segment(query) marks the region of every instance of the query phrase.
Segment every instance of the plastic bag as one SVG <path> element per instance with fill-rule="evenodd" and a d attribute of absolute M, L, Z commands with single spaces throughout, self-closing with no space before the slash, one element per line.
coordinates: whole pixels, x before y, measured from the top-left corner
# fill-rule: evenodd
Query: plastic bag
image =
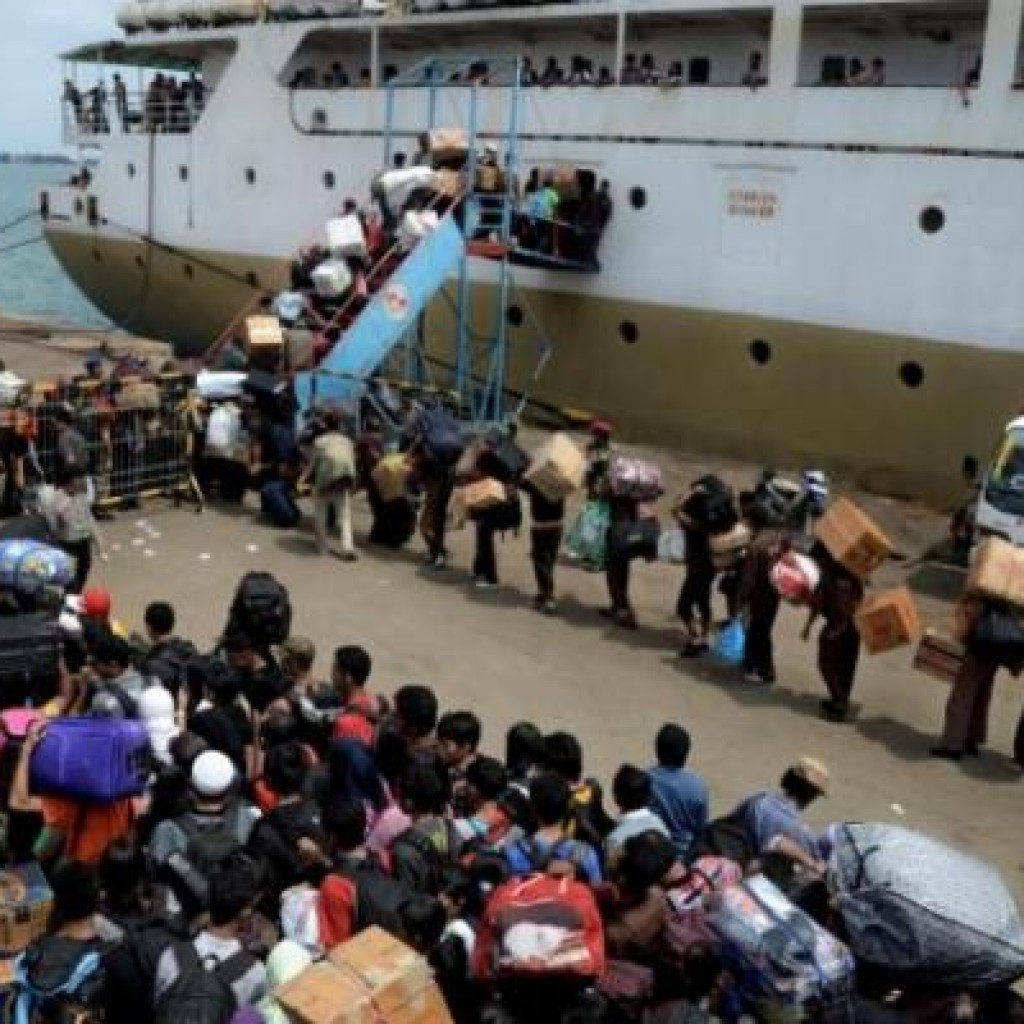
<path fill-rule="evenodd" d="M 567 537 L 566 546 L 571 556 L 592 568 L 603 569 L 606 561 L 608 533 L 610 522 L 610 510 L 608 504 L 602 501 L 588 501 L 583 506 Z"/>
<path fill-rule="evenodd" d="M 674 564 L 681 564 L 685 563 L 686 547 L 685 532 L 677 527 L 662 532 L 658 544 L 658 561 Z"/>
<path fill-rule="evenodd" d="M 725 665 L 738 666 L 742 663 L 744 656 L 746 633 L 745 627 L 741 620 L 734 619 L 724 626 L 716 635 L 713 646 L 713 656 Z"/>

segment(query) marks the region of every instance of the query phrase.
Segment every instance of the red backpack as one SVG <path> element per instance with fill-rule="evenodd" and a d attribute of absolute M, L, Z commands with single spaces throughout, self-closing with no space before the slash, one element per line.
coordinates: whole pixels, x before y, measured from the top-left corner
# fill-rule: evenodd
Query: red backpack
<path fill-rule="evenodd" d="M 606 962 L 602 922 L 594 895 L 586 885 L 569 879 L 539 875 L 527 879 L 507 882 L 494 892 L 485 911 L 474 956 L 475 971 L 480 978 L 573 976 L 597 978 L 605 972 Z"/>

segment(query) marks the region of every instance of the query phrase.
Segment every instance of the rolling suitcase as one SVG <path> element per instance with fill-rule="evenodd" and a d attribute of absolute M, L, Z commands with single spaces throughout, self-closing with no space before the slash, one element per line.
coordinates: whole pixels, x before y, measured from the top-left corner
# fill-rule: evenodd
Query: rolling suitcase
<path fill-rule="evenodd" d="M 143 793 L 146 785 L 149 759 L 149 738 L 145 727 L 138 721 L 118 719 L 64 718 L 50 721 L 32 756 L 29 770 L 31 791 L 36 794 L 58 796 L 89 803 L 104 804 Z"/>
<path fill-rule="evenodd" d="M 61 651 L 61 636 L 57 621 L 44 613 L 32 613 L 23 615 L 0 616 L 0 707 L 23 707 L 27 704 L 40 706 L 56 694 L 59 675 L 59 662 Z"/>

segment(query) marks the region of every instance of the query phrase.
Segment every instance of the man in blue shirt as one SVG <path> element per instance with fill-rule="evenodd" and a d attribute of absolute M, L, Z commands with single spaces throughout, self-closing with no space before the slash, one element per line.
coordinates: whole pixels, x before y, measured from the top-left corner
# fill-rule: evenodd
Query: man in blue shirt
<path fill-rule="evenodd" d="M 662 726 L 656 737 L 655 748 L 658 764 L 650 770 L 652 789 L 652 808 L 665 824 L 680 858 L 687 859 L 708 821 L 709 797 L 707 786 L 699 776 L 685 768 L 691 748 L 691 740 L 687 731 L 680 725 L 669 723 Z"/>
<path fill-rule="evenodd" d="M 597 852 L 589 844 L 568 836 L 564 828 L 570 812 L 571 792 L 568 783 L 557 774 L 545 772 L 533 779 L 530 785 L 530 802 L 539 826 L 531 836 L 516 842 L 506 848 L 504 855 L 512 875 L 519 876 L 541 873 L 575 875 L 579 881 L 592 884 L 602 881 L 601 865 Z"/>

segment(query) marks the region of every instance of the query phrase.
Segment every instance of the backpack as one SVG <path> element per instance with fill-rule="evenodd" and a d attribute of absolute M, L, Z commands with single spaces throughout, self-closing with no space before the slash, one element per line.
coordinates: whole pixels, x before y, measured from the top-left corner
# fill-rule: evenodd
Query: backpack
<path fill-rule="evenodd" d="M 187 862 L 186 877 L 179 879 L 187 886 L 188 894 L 200 909 L 205 909 L 208 903 L 208 879 L 215 869 L 242 852 L 243 848 L 237 837 L 237 825 L 244 806 L 238 801 L 216 816 L 200 819 L 190 811 L 174 820 L 186 837 L 187 844 L 183 859 Z"/>
<path fill-rule="evenodd" d="M 766 470 L 755 487 L 752 500 L 754 517 L 759 526 L 775 528 L 799 528 L 803 523 L 807 507 L 805 489 L 797 482 L 778 475 Z"/>
<path fill-rule="evenodd" d="M 268 572 L 251 572 L 243 576 L 238 586 L 231 606 L 230 623 L 255 642 L 268 647 L 285 642 L 290 632 L 292 615 L 290 597 L 287 588 Z"/>
<path fill-rule="evenodd" d="M 554 861 L 564 861 L 571 864 L 577 877 L 579 876 L 586 851 L 586 847 L 579 841 L 569 838 L 563 838 L 546 849 L 541 847 L 534 837 L 526 837 L 515 843 L 514 848 L 529 864 L 533 872 L 540 874 L 546 873 Z"/>
<path fill-rule="evenodd" d="M 746 806 L 742 805 L 734 811 L 707 824 L 697 842 L 694 853 L 696 857 L 712 856 L 724 858 L 744 868 L 754 859 L 757 853 L 753 839 L 746 821 Z"/>
<path fill-rule="evenodd" d="M 432 894 L 439 892 L 445 887 L 449 870 L 457 861 L 460 845 L 451 821 L 444 819 L 440 829 L 431 836 L 411 826 L 397 837 L 392 848 L 396 875 L 399 880 L 414 889 Z M 409 859 L 403 856 L 403 850 L 413 855 L 411 868 Z"/>
<path fill-rule="evenodd" d="M 738 521 L 733 490 L 716 475 L 708 474 L 695 481 L 691 492 L 682 505 L 683 512 L 693 521 L 696 526 L 712 534 L 724 532 L 732 528 Z"/>
<path fill-rule="evenodd" d="M 72 1020 L 87 1008 L 98 1008 L 105 981 L 101 944 L 95 942 L 83 953 L 84 943 L 59 937 L 46 937 L 31 944 L 15 963 L 11 997 L 4 1011 L 5 1020 L 10 1024 L 32 1024 Z"/>
<path fill-rule="evenodd" d="M 179 970 L 178 976 L 157 1002 L 151 1024 L 227 1024 L 239 1006 L 231 985 L 252 969 L 255 958 L 243 949 L 224 960 L 212 962 L 201 960 L 192 943 L 182 942 L 173 949 Z"/>
<path fill-rule="evenodd" d="M 407 883 L 386 873 L 380 863 L 374 858 L 357 862 L 344 860 L 338 864 L 337 873 L 353 882 L 356 889 L 355 928 L 357 932 L 373 926 L 379 927 L 393 935 L 402 935 L 404 931 L 399 910 L 415 893 Z"/>
<path fill-rule="evenodd" d="M 596 779 L 586 778 L 581 786 L 576 787 L 573 791 L 567 830 L 569 836 L 583 841 L 599 852 L 603 849 L 605 840 L 614 828 L 615 824 L 603 807 L 603 787 Z"/>
<path fill-rule="evenodd" d="M 152 1010 L 152 999 L 159 961 L 164 951 L 176 941 L 177 937 L 169 928 L 167 922 L 153 918 L 127 930 L 120 942 L 105 958 L 104 965 L 107 980 L 104 1003 L 104 1024 L 134 1024 L 148 1018 Z"/>
<path fill-rule="evenodd" d="M 417 429 L 423 448 L 424 454 L 429 461 L 441 466 L 454 466 L 465 447 L 465 441 L 461 427 L 451 412 L 441 406 L 434 406 L 423 410 L 418 418 Z"/>
<path fill-rule="evenodd" d="M 144 657 L 142 664 L 143 675 L 157 678 L 173 694 L 177 694 L 182 686 L 187 684 L 187 667 L 189 662 L 198 656 L 198 651 L 190 641 L 176 637 L 171 637 Z"/>
<path fill-rule="evenodd" d="M 474 955 L 474 973 L 481 978 L 598 978 L 604 974 L 606 963 L 602 922 L 593 892 L 584 884 L 568 879 L 539 875 L 528 879 L 507 882 L 495 890 L 485 910 Z"/>

